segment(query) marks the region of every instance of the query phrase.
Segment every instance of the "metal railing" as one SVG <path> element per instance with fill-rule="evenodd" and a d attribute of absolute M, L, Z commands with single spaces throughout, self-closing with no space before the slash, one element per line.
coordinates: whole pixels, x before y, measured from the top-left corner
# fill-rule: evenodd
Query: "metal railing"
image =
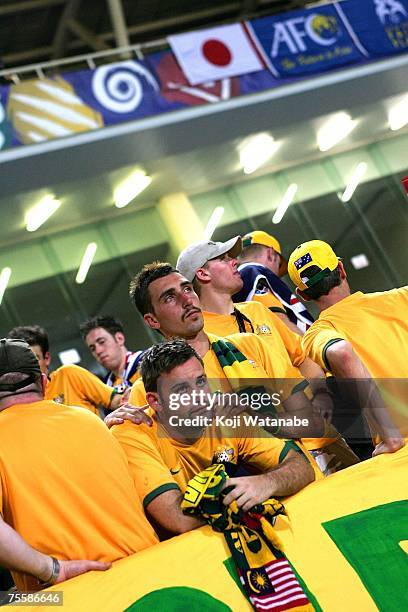
<path fill-rule="evenodd" d="M 97 65 L 101 64 L 108 63 L 115 57 L 120 61 L 128 60 L 134 57 L 139 60 L 143 59 L 145 55 L 144 50 L 154 51 L 162 49 L 168 46 L 167 39 L 160 39 L 154 41 L 123 47 L 93 52 L 60 59 L 34 63 L 23 67 L 9 68 L 0 71 L 0 77 L 7 78 L 12 82 L 17 83 L 28 75 L 37 76 L 37 78 L 45 78 L 45 72 L 58 68 L 73 65 L 77 65 L 78 67 L 82 64 L 90 69 L 95 69 Z"/>

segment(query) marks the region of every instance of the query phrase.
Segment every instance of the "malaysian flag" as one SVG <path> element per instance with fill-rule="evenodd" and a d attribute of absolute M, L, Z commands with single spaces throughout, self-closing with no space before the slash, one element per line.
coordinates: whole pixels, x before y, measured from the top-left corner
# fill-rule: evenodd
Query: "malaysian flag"
<path fill-rule="evenodd" d="M 286 559 L 282 558 L 273 561 L 260 568 L 253 569 L 246 571 L 246 580 L 248 589 L 250 593 L 249 598 L 256 611 L 268 611 L 279 612 L 287 610 L 301 610 L 305 606 L 311 606 L 310 602 L 301 587 L 291 567 Z M 241 581 L 245 586 L 245 578 L 241 575 Z"/>

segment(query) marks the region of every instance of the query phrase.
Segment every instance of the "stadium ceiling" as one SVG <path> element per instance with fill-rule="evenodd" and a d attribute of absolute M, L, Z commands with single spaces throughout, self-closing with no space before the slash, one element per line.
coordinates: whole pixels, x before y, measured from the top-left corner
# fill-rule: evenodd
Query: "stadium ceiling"
<path fill-rule="evenodd" d="M 243 0 L 239 1 L 217 0 L 22 0 L 2 0 L 0 7 L 0 61 L 5 68 L 58 59 L 84 53 L 128 46 L 154 40 L 162 40 L 169 34 L 243 19 L 303 7 L 313 2 L 309 0 Z"/>
<path fill-rule="evenodd" d="M 316 131 L 325 117 L 339 110 L 348 111 L 357 122 L 357 127 L 332 154 L 359 155 L 362 146 L 376 151 L 377 142 L 398 150 L 401 161 L 405 159 L 407 127 L 394 134 L 387 127 L 388 108 L 405 94 L 408 58 L 406 54 L 378 62 L 337 71 L 272 90 L 178 111 L 38 144 L 0 151 L 0 267 L 11 266 L 14 271 L 0 307 L 0 338 L 14 325 L 38 323 L 49 330 L 53 352 L 53 368 L 59 365 L 57 352 L 76 347 L 82 358 L 81 364 L 94 369 L 95 364 L 78 336 L 78 326 L 87 316 L 110 312 L 124 321 L 131 349 L 146 347 L 153 341 L 126 295 L 130 277 L 145 263 L 156 259 L 175 260 L 171 232 L 164 231 L 156 210 L 160 199 L 173 192 L 185 192 L 204 216 L 227 193 L 247 193 L 249 209 L 257 206 L 254 179 L 269 186 L 273 176 L 303 166 L 304 179 L 311 183 L 308 163 L 320 162 L 330 169 L 332 151 L 326 157 L 316 149 Z M 43 61 L 162 38 L 171 33 L 307 5 L 306 1 L 247 0 L 240 2 L 193 0 L 131 0 L 127 1 L 75 0 L 2 0 L 0 7 L 0 57 L 6 67 Z M 292 207 L 286 226 L 277 228 L 286 252 L 311 230 L 307 214 L 319 232 L 318 222 L 332 205 L 335 213 L 326 215 L 325 226 L 334 225 L 334 233 L 361 248 L 353 233 L 353 221 L 338 219 L 338 201 L 334 186 L 330 193 L 307 201 L 307 206 Z M 398 200 L 399 175 L 384 171 L 379 179 L 364 186 L 364 206 L 379 217 L 396 250 L 395 223 L 404 231 L 407 213 L 406 206 L 390 229 L 379 202 L 388 201 L 395 191 Z M 243 140 L 258 132 L 268 132 L 283 145 L 266 165 L 250 177 L 244 175 L 239 163 L 238 149 Z M 242 215 L 242 204 L 236 196 L 230 204 L 233 211 L 213 234 L 218 241 L 260 226 L 272 232 L 271 215 L 252 212 Z M 118 210 L 113 204 L 113 189 L 139 164 L 153 179 L 151 186 L 126 208 Z M 43 194 L 53 192 L 63 202 L 58 212 L 35 233 L 25 231 L 24 216 Z M 104 253 L 93 266 L 85 284 L 76 285 L 73 261 L 96 234 L 100 239 L 97 253 Z M 127 41 L 119 38 L 118 19 L 111 18 L 110 7 L 123 8 Z M 369 291 L 379 287 L 375 277 L 373 283 L 358 287 Z M 388 267 L 386 273 L 391 283 L 398 284 Z M 296 220 L 303 217 L 303 229 Z"/>

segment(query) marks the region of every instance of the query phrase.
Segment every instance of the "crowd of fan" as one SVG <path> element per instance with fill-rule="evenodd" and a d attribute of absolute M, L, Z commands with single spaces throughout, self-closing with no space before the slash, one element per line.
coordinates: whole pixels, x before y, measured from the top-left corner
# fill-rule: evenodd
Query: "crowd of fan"
<path fill-rule="evenodd" d="M 328 244 L 317 239 L 298 246 L 286 262 L 277 239 L 263 232 L 257 231 L 222 243 L 209 241 L 188 246 L 180 255 L 176 267 L 159 261 L 144 266 L 130 283 L 130 297 L 147 325 L 161 335 L 162 341 L 147 350 L 129 351 L 121 323 L 112 316 L 96 316 L 81 324 L 80 333 L 93 356 L 108 372 L 105 382 L 78 365 L 65 365 L 50 373 L 50 348 L 46 331 L 37 325 L 16 326 L 0 343 L 0 566 L 11 571 L 18 590 L 37 590 L 91 570 L 107 570 L 112 562 L 203 524 L 202 519 L 184 514 L 180 506 L 189 479 L 212 463 L 225 463 L 230 477 L 223 504 L 235 502 L 243 513 L 269 498 L 284 498 L 308 486 L 318 486 L 321 480 L 370 456 L 398 451 L 405 443 L 407 393 L 403 384 L 387 386 L 387 382 L 408 380 L 407 339 L 408 286 L 372 294 L 350 291 L 345 266 Z M 280 401 L 262 404 L 262 412 L 250 405 L 263 394 Z M 315 321 L 303 302 L 314 304 L 320 315 Z M 288 272 L 297 292 L 281 279 Z M 256 415 L 249 426 L 243 415 Z"/>

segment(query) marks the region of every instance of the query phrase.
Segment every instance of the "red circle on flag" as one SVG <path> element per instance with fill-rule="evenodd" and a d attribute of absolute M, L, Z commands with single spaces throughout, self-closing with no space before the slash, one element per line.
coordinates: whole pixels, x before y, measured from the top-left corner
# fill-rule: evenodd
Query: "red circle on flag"
<path fill-rule="evenodd" d="M 202 51 L 205 58 L 211 63 L 222 67 L 227 65 L 231 62 L 232 58 L 232 54 L 228 46 L 219 40 L 214 39 L 210 39 L 205 42 L 202 47 Z"/>

